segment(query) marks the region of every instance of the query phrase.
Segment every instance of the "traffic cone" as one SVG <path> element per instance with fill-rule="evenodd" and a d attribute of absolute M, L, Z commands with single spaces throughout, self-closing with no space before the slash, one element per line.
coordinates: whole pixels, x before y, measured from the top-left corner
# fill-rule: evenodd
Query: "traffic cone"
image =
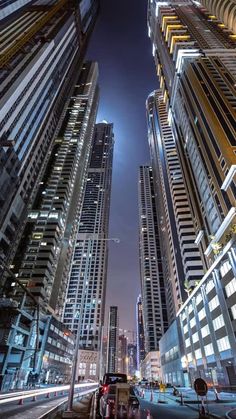
<path fill-rule="evenodd" d="M 105 419 L 109 419 L 110 417 L 110 408 L 108 403 L 107 402 L 106 408 Z"/>
<path fill-rule="evenodd" d="M 18 403 L 18 405 L 23 405 L 23 399 L 21 398 Z"/>
<path fill-rule="evenodd" d="M 216 396 L 215 401 L 217 402 L 221 401 L 220 400 L 218 392 L 216 388 L 214 388 L 215 398 Z"/>
<path fill-rule="evenodd" d="M 57 396 L 57 392 L 55 390 L 54 395 L 56 398 Z"/>
<path fill-rule="evenodd" d="M 181 391 L 180 396 L 180 405 L 184 406 L 182 405 L 184 405 L 184 401 L 183 394 Z"/>
<path fill-rule="evenodd" d="M 64 395 L 64 391 L 62 389 L 61 393 L 62 397 Z"/>
<path fill-rule="evenodd" d="M 46 398 L 50 398 L 50 394 L 49 392 L 46 394 Z"/>
<path fill-rule="evenodd" d="M 150 410 L 146 410 L 147 414 L 147 415 L 146 419 L 151 419 L 151 415 Z"/>
<path fill-rule="evenodd" d="M 143 389 L 142 398 L 145 398 L 145 391 Z"/>
<path fill-rule="evenodd" d="M 153 391 L 151 389 L 150 396 L 150 402 L 153 402 Z"/>
<path fill-rule="evenodd" d="M 36 401 L 37 400 L 35 394 L 32 399 L 32 401 Z"/>

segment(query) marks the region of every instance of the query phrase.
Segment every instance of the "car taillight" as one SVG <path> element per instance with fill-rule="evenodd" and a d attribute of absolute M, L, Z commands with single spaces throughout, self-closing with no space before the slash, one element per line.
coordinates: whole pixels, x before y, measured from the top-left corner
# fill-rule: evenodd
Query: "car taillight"
<path fill-rule="evenodd" d="M 104 387 L 103 385 L 103 394 L 105 394 L 107 392 L 108 388 L 109 387 L 105 385 Z"/>

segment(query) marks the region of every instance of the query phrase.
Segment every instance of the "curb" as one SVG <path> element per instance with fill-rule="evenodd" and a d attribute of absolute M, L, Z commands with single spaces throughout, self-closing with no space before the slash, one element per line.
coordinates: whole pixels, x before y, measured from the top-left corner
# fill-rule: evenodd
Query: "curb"
<path fill-rule="evenodd" d="M 231 411 L 226 412 L 225 417 L 228 419 L 232 419 L 232 417 L 230 415 L 231 412 L 235 411 L 236 413 L 236 409 L 235 408 L 233 409 L 229 410 Z"/>
<path fill-rule="evenodd" d="M 216 414 L 209 412 L 209 416 L 216 419 L 222 419 L 222 416 L 220 416 Z M 195 411 L 198 411 L 198 408 L 194 407 L 193 406 L 186 403 L 185 402 L 185 406 L 186 406 L 191 409 Z M 233 419 L 229 417 L 228 417 L 228 419 Z"/>

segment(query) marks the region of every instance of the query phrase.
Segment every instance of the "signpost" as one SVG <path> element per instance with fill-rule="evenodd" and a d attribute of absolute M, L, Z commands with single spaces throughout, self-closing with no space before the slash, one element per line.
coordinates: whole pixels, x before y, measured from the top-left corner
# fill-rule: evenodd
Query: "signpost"
<path fill-rule="evenodd" d="M 201 405 L 199 409 L 199 418 L 204 418 L 208 416 L 208 408 L 207 410 L 207 414 L 206 411 L 204 401 L 204 397 L 206 397 L 206 403 L 207 401 L 207 397 L 208 387 L 206 382 L 201 378 L 197 378 L 194 382 L 194 388 L 197 395 L 198 401 L 198 405 L 199 403 L 199 395 L 201 399 Z"/>

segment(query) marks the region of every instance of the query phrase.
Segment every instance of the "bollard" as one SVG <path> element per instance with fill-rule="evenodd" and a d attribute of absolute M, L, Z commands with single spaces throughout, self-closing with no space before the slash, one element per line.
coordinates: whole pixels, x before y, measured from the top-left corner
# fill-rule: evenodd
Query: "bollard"
<path fill-rule="evenodd" d="M 151 389 L 150 398 L 150 402 L 153 402 L 153 391 Z"/>
<path fill-rule="evenodd" d="M 20 399 L 18 403 L 18 405 L 23 405 L 23 399 Z"/>
<path fill-rule="evenodd" d="M 108 403 L 107 402 L 106 408 L 105 419 L 109 419 L 110 417 L 110 408 Z"/>
<path fill-rule="evenodd" d="M 184 401 L 183 394 L 181 391 L 180 396 L 180 405 L 184 406 L 182 405 L 184 405 Z"/>
<path fill-rule="evenodd" d="M 147 414 L 147 415 L 146 419 L 151 419 L 151 417 L 150 410 L 146 410 Z"/>
<path fill-rule="evenodd" d="M 54 392 L 54 397 L 57 397 L 57 391 Z"/>
<path fill-rule="evenodd" d="M 46 398 L 50 398 L 50 394 L 49 392 L 46 394 Z"/>
<path fill-rule="evenodd" d="M 220 401 L 219 394 L 216 388 L 214 388 L 215 397 L 215 401 L 218 402 Z"/>
<path fill-rule="evenodd" d="M 35 394 L 32 398 L 32 401 L 37 401 Z"/>

